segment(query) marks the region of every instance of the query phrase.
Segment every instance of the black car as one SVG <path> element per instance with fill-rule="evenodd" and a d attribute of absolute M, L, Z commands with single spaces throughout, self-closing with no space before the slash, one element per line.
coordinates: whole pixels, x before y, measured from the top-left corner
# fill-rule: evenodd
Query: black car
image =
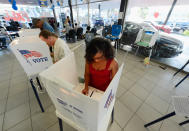
<path fill-rule="evenodd" d="M 154 46 L 153 45 L 152 57 L 164 57 L 166 58 L 173 57 L 181 53 L 182 53 L 183 45 L 182 41 L 179 40 L 173 37 L 169 34 L 163 32 L 159 32 L 159 35 Z M 134 45 L 138 33 L 141 28 L 145 28 L 142 23 L 126 22 L 125 25 L 121 39 L 121 43 L 125 45 Z M 149 52 L 150 51 L 145 48 L 140 48 L 139 52 L 146 56 L 148 55 Z M 135 46 L 132 47 L 135 48 Z"/>
<path fill-rule="evenodd" d="M 101 19 L 96 19 L 94 25 L 95 26 L 104 26 L 104 21 Z"/>

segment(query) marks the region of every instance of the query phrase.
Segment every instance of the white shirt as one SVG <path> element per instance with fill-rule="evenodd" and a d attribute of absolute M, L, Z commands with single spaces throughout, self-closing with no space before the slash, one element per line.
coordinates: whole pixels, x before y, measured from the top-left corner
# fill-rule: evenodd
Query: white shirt
<path fill-rule="evenodd" d="M 66 43 L 66 42 L 59 38 L 58 38 L 55 43 L 54 46 L 54 61 L 56 62 L 63 58 L 63 57 L 68 55 L 72 52 L 71 51 Z"/>

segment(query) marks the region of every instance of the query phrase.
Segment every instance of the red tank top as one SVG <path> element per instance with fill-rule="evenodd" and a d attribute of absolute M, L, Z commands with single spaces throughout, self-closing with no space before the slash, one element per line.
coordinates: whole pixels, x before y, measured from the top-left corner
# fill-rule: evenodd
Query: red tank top
<path fill-rule="evenodd" d="M 105 91 L 111 81 L 110 77 L 111 75 L 111 70 L 108 70 L 109 67 L 112 61 L 112 59 L 109 59 L 106 64 L 106 68 L 103 70 L 97 70 L 92 67 L 92 64 L 89 64 L 90 80 L 90 81 L 89 85 L 103 91 Z"/>

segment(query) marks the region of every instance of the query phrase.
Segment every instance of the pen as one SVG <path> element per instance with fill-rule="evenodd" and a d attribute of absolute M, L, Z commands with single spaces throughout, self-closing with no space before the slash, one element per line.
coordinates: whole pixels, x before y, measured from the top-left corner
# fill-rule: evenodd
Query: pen
<path fill-rule="evenodd" d="M 90 96 L 90 98 L 93 94 L 94 90 L 93 90 Z"/>

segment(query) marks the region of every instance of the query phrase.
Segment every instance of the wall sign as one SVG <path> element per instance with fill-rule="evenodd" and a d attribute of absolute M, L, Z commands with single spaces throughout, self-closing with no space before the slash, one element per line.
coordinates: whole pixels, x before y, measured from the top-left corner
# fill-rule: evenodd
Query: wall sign
<path fill-rule="evenodd" d="M 48 5 L 48 1 L 46 0 L 38 0 L 40 8 L 41 7 L 47 7 Z"/>

